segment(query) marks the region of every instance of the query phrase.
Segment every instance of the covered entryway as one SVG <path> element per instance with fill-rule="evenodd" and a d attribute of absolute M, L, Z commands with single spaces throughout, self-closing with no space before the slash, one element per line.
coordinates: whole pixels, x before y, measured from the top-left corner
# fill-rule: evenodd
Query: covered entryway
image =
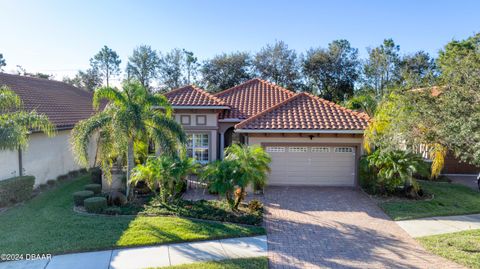
<path fill-rule="evenodd" d="M 355 186 L 356 169 L 355 146 L 302 145 L 269 145 L 264 148 L 272 156 L 271 169 L 271 173 L 269 177 L 268 185 L 301 185 L 324 186 Z"/>

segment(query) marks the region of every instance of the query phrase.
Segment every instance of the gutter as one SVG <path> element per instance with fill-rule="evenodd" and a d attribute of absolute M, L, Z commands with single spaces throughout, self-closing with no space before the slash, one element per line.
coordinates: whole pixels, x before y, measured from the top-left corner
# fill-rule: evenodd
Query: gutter
<path fill-rule="evenodd" d="M 336 134 L 363 134 L 365 130 L 303 130 L 281 129 L 263 130 L 257 129 L 236 129 L 235 132 L 238 133 L 315 133 Z"/>

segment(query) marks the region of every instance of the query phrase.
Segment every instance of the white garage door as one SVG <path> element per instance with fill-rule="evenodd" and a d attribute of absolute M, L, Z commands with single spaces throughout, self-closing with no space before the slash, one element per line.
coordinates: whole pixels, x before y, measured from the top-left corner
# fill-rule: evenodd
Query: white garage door
<path fill-rule="evenodd" d="M 355 183 L 355 148 L 346 146 L 305 146 L 267 146 L 266 151 L 272 156 L 271 169 L 271 173 L 269 177 L 268 185 L 307 185 L 330 186 L 353 186 Z"/>

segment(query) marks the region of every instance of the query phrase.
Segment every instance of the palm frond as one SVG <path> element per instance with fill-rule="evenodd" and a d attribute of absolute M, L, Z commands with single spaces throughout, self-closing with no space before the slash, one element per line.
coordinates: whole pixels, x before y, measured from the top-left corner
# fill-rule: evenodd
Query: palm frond
<path fill-rule="evenodd" d="M 431 170 L 431 178 L 435 178 L 439 176 L 444 166 L 446 154 L 447 154 L 447 148 L 438 143 L 433 145 L 430 149 L 429 156 L 432 161 Z"/>
<path fill-rule="evenodd" d="M 179 142 L 183 144 L 186 143 L 187 138 L 183 128 L 180 124 L 173 119 L 169 117 L 163 116 L 157 114 L 153 114 L 147 121 L 151 127 L 158 129 L 160 128 L 163 129 L 167 130 L 178 139 Z"/>
<path fill-rule="evenodd" d="M 103 100 L 109 101 L 114 103 L 117 105 L 125 104 L 126 103 L 126 99 L 125 98 L 120 91 L 116 88 L 107 87 L 103 87 L 98 89 L 94 92 L 93 101 L 93 105 L 95 109 L 98 109 L 100 104 Z"/>

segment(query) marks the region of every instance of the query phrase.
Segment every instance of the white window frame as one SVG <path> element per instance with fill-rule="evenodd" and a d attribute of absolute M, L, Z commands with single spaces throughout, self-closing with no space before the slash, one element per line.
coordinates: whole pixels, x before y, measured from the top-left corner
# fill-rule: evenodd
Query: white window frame
<path fill-rule="evenodd" d="M 277 146 L 267 146 L 266 148 L 266 152 L 271 153 L 278 153 L 285 152 L 285 147 Z"/>
<path fill-rule="evenodd" d="M 210 148 L 210 137 L 208 133 L 189 133 L 188 132 L 187 137 L 191 137 L 192 141 L 191 142 L 191 149 L 187 143 L 187 154 L 191 157 L 195 159 L 198 163 L 205 164 L 209 162 L 210 158 L 211 151 Z M 207 159 L 205 160 L 198 160 L 196 155 L 196 151 L 197 149 L 204 150 L 206 150 L 207 154 L 206 154 Z M 204 136 L 204 134 L 207 138 L 207 145 L 197 145 L 196 142 L 196 137 L 199 136 Z M 188 150 L 191 150 L 192 155 L 188 154 Z"/>
<path fill-rule="evenodd" d="M 334 152 L 337 153 L 354 153 L 354 151 L 353 147 L 335 147 Z"/>
<path fill-rule="evenodd" d="M 330 147 L 323 147 L 319 146 L 321 147 L 311 147 L 311 149 L 310 149 L 312 153 L 330 153 Z"/>
<path fill-rule="evenodd" d="M 300 146 L 291 146 L 293 147 L 289 147 L 289 152 L 296 153 L 304 153 L 308 152 L 308 147 Z"/>

